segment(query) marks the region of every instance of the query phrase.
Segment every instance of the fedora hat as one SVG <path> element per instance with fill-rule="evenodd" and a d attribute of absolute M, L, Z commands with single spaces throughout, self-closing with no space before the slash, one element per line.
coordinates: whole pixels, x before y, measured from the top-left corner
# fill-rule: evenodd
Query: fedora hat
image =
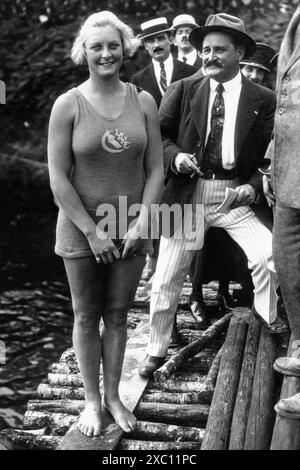
<path fill-rule="evenodd" d="M 272 48 L 266 44 L 262 43 L 256 43 L 257 49 L 255 53 L 250 56 L 246 59 L 243 59 L 240 63 L 240 65 L 249 65 L 260 68 L 268 72 L 271 72 L 273 58 L 277 55 L 277 51 Z"/>
<path fill-rule="evenodd" d="M 208 33 L 215 32 L 221 32 L 226 33 L 232 36 L 238 40 L 245 49 L 245 57 L 248 57 L 255 52 L 256 48 L 256 44 L 254 40 L 245 32 L 244 22 L 240 19 L 234 16 L 223 13 L 209 15 L 206 21 L 204 26 L 200 26 L 196 28 L 190 33 L 189 40 L 194 48 L 200 50 L 202 46 L 203 39 Z"/>
<path fill-rule="evenodd" d="M 200 26 L 196 23 L 196 22 L 193 16 L 186 14 L 182 14 L 177 16 L 173 19 L 172 25 L 172 29 L 175 30 L 178 28 L 185 26 L 188 26 L 192 28 L 193 29 Z"/>
<path fill-rule="evenodd" d="M 169 27 L 166 17 L 158 17 L 160 18 L 153 19 L 145 22 L 140 25 L 141 32 L 138 36 L 139 38 L 143 40 L 149 37 L 162 33 L 166 33 L 171 31 L 173 29 Z"/>

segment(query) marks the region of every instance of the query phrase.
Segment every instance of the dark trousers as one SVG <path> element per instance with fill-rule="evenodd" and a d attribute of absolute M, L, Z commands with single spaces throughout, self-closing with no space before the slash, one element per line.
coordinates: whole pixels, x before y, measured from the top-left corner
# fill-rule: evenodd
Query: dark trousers
<path fill-rule="evenodd" d="M 274 260 L 278 276 L 279 283 L 291 330 L 297 339 L 300 339 L 300 210 L 286 206 L 277 201 L 275 210 L 273 236 L 273 244 Z"/>

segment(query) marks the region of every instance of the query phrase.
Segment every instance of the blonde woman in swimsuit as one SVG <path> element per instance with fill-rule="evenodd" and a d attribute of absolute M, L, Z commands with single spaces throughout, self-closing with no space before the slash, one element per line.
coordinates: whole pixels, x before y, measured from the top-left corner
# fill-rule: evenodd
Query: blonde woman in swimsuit
<path fill-rule="evenodd" d="M 98 436 L 101 431 L 101 408 L 106 407 L 122 430 L 127 433 L 135 427 L 136 419 L 120 400 L 118 390 L 126 344 L 127 326 L 127 313 L 133 299 L 144 266 L 146 253 L 151 253 L 151 242 L 141 235 L 146 232 L 151 206 L 159 201 L 163 179 L 163 159 L 157 108 L 152 96 L 130 84 L 121 82 L 119 78 L 119 71 L 124 59 L 133 55 L 139 45 L 131 29 L 110 12 L 104 11 L 90 15 L 82 26 L 73 45 L 72 58 L 76 64 L 87 64 L 90 77 L 83 83 L 60 96 L 53 105 L 49 127 L 48 154 L 51 189 L 59 206 L 55 252 L 63 258 L 71 293 L 74 316 L 73 343 L 85 389 L 85 408 L 78 422 L 79 431 L 88 436 Z M 128 223 L 135 222 L 120 235 L 118 217 L 110 219 L 110 230 L 106 231 L 101 223 L 104 215 L 103 207 L 113 207 L 119 216 L 119 196 L 126 198 L 128 208 L 134 204 L 142 203 L 142 209 L 134 220 L 126 218 Z M 101 398 L 99 387 L 99 371 L 101 358 L 103 369 L 103 393 Z M 102 317 L 104 323 L 100 338 L 99 324 Z"/>

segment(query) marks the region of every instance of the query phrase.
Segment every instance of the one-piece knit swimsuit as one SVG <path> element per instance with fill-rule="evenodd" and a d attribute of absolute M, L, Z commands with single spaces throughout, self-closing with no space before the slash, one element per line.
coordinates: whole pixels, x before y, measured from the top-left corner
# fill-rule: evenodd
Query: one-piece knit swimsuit
<path fill-rule="evenodd" d="M 76 87 L 68 91 L 76 103 L 76 113 L 73 126 L 72 142 L 73 162 L 70 180 L 78 194 L 86 210 L 101 230 L 104 228 L 98 224 L 107 221 L 104 229 L 113 241 L 119 245 L 130 223 L 138 214 L 127 217 L 126 207 L 134 209 L 134 204 L 141 203 L 143 190 L 145 182 L 144 157 L 147 143 L 145 120 L 138 98 L 138 91 L 134 85 L 126 83 L 126 92 L 123 107 L 119 116 L 112 118 L 104 116 L 89 102 Z M 92 252 L 86 237 L 66 215 L 60 207 L 57 221 L 55 253 L 63 257 L 70 258 L 93 256 Z M 144 240 L 140 253 L 152 253 L 152 244 L 150 240 Z"/>

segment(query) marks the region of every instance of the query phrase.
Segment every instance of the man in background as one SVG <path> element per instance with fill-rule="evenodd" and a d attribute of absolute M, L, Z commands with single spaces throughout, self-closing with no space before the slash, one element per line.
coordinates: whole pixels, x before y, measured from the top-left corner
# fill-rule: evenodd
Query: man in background
<path fill-rule="evenodd" d="M 200 70 L 202 65 L 202 61 L 198 54 L 198 52 L 191 44 L 188 39 L 191 32 L 194 28 L 199 26 L 198 25 L 192 15 L 182 14 L 177 16 L 173 19 L 172 28 L 174 36 L 173 44 L 176 46 L 178 51 L 177 56 L 178 60 L 185 63 L 193 66 Z"/>

